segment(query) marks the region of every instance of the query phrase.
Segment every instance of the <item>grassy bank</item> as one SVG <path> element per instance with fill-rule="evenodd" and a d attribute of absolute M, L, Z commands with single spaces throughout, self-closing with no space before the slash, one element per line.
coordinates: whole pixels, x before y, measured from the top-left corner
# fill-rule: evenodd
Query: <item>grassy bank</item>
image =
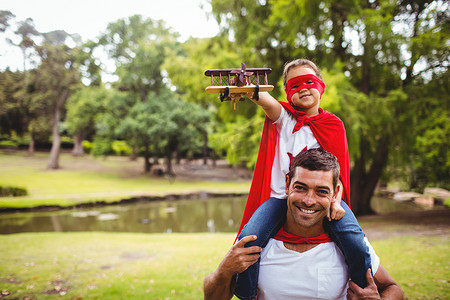
<path fill-rule="evenodd" d="M 33 156 L 29 156 L 24 152 L 0 153 L 0 184 L 7 186 L 15 186 L 24 187 L 29 191 L 29 196 L 23 197 L 0 197 L 0 208 L 15 207 L 19 208 L 49 205 L 69 206 L 99 201 L 113 202 L 132 197 L 143 196 L 151 197 L 172 194 L 179 195 L 202 192 L 213 193 L 244 193 L 248 192 L 250 181 L 231 180 L 227 181 L 196 179 L 195 169 L 189 178 L 173 178 L 157 177 L 143 172 L 143 162 L 141 158 L 136 161 L 130 161 L 128 157 L 120 157 L 94 158 L 89 156 L 79 157 L 73 157 L 68 153 L 63 153 L 60 158 L 61 169 L 57 170 L 46 170 L 48 153 L 37 153 Z"/>
<path fill-rule="evenodd" d="M 204 276 L 215 269 L 233 241 L 235 234 L 135 234 L 103 233 L 41 233 L 39 234 L 17 234 L 0 236 L 0 254 L 2 261 L 0 268 L 0 283 L 5 299 L 54 299 L 59 298 L 76 299 L 90 298 L 106 299 L 202 299 L 202 283 Z M 450 252 L 448 240 L 436 237 L 418 237 L 406 236 L 372 242 L 385 267 L 403 288 L 407 299 L 449 299 Z"/>

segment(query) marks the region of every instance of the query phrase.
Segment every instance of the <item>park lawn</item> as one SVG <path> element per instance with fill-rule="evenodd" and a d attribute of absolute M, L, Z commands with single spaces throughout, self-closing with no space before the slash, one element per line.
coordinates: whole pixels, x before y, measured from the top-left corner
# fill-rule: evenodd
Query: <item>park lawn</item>
<path fill-rule="evenodd" d="M 11 207 L 18 208 L 48 205 L 69 206 L 97 201 L 114 202 L 136 196 L 163 196 L 169 194 L 181 195 L 191 193 L 205 192 L 216 193 L 246 193 L 249 189 L 250 181 L 235 181 L 177 180 L 177 177 L 171 179 L 154 177 L 142 172 L 142 160 L 131 161 L 126 157 L 93 158 L 89 156 L 79 157 L 72 157 L 69 152 L 61 154 L 60 161 L 61 168 L 57 170 L 47 170 L 46 166 L 48 157 L 48 153 L 37 153 L 33 156 L 29 156 L 24 152 L 0 153 L 0 185 L 23 187 L 27 188 L 30 196 L 22 197 L 0 197 L 0 207 Z"/>
<path fill-rule="evenodd" d="M 90 232 L 86 233 L 31 233 L 6 235 L 0 236 L 0 256 L 2 260 L 0 267 L 0 279 L 1 289 L 6 299 L 55 299 L 63 296 L 72 299 L 92 298 L 105 299 L 202 299 L 202 283 L 205 276 L 216 268 L 234 240 L 235 234 L 158 234 Z M 380 257 L 383 265 L 404 290 L 407 299 L 450 299 L 449 278 L 450 257 L 449 241 L 440 237 L 427 237 L 405 236 L 373 241 L 372 244 Z"/>

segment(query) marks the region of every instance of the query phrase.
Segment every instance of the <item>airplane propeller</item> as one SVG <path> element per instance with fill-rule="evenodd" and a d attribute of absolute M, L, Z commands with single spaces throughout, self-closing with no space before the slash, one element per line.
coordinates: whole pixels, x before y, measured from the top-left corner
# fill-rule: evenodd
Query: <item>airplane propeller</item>
<path fill-rule="evenodd" d="M 240 70 L 238 69 L 230 71 L 230 74 L 235 74 L 238 81 L 236 85 L 240 86 L 245 85 L 245 76 L 249 76 L 253 75 L 253 72 L 247 72 L 246 69 L 246 65 L 243 63 L 241 63 L 241 68 Z"/>

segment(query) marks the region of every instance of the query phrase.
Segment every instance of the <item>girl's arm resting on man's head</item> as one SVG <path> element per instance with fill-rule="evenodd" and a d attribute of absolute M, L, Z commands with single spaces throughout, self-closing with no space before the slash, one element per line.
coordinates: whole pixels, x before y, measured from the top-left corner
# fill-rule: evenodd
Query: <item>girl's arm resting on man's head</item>
<path fill-rule="evenodd" d="M 339 220 L 345 215 L 345 211 L 342 207 L 341 205 L 341 201 L 343 193 L 343 185 L 340 179 L 339 180 L 338 184 L 339 188 L 339 189 L 335 198 L 336 199 L 332 201 L 330 208 L 328 212 L 327 217 L 329 221 L 334 220 Z"/>

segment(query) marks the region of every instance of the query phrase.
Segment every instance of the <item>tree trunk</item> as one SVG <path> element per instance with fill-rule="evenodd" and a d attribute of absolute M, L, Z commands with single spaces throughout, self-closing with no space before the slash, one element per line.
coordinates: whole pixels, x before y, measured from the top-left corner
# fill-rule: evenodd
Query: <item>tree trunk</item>
<path fill-rule="evenodd" d="M 203 165 L 207 166 L 208 150 L 208 136 L 206 130 L 205 130 L 203 134 L 204 134 L 204 138 L 203 151 Z"/>
<path fill-rule="evenodd" d="M 33 133 L 31 133 L 31 136 L 28 149 L 28 153 L 30 156 L 34 155 L 35 149 L 35 141 Z"/>
<path fill-rule="evenodd" d="M 168 155 L 167 153 L 166 162 L 166 174 L 170 175 L 174 175 L 173 169 L 172 166 L 172 155 L 171 151 Z"/>
<path fill-rule="evenodd" d="M 62 106 L 64 102 L 67 98 L 69 94 L 69 89 L 64 89 L 59 95 L 55 107 L 53 115 L 53 120 L 52 135 L 53 139 L 50 154 L 49 161 L 47 167 L 49 169 L 59 169 L 59 158 L 61 142 L 61 138 L 59 132 L 59 124 Z"/>
<path fill-rule="evenodd" d="M 136 161 L 138 152 L 139 151 L 139 147 L 136 145 L 135 144 L 132 148 L 132 151 L 130 155 L 130 160 L 132 161 Z"/>
<path fill-rule="evenodd" d="M 84 134 L 82 133 L 76 133 L 74 137 L 74 146 L 72 151 L 72 155 L 75 156 L 82 156 L 84 155 L 84 151 L 82 143 L 84 139 Z"/>
<path fill-rule="evenodd" d="M 146 173 L 150 172 L 152 165 L 150 162 L 150 155 L 149 146 L 149 142 L 147 139 L 145 142 L 144 163 L 144 170 Z"/>
<path fill-rule="evenodd" d="M 58 169 L 59 167 L 59 156 L 60 152 L 61 138 L 59 134 L 58 122 L 60 113 L 58 109 L 58 112 L 55 111 L 55 116 L 53 117 L 54 121 L 53 120 L 52 139 L 53 137 L 52 145 L 50 153 L 50 155 L 47 167 L 49 169 Z"/>
<path fill-rule="evenodd" d="M 382 172 L 387 162 L 388 152 L 388 137 L 385 136 L 380 139 L 370 167 L 368 172 L 365 171 L 366 159 L 365 153 L 362 145 L 360 148 L 360 157 L 355 162 L 355 164 L 352 170 L 351 187 L 351 203 L 352 211 L 357 215 L 365 215 L 374 213 L 370 205 L 373 194 L 382 174 Z M 364 145 L 364 140 L 362 137 L 360 144 Z"/>

